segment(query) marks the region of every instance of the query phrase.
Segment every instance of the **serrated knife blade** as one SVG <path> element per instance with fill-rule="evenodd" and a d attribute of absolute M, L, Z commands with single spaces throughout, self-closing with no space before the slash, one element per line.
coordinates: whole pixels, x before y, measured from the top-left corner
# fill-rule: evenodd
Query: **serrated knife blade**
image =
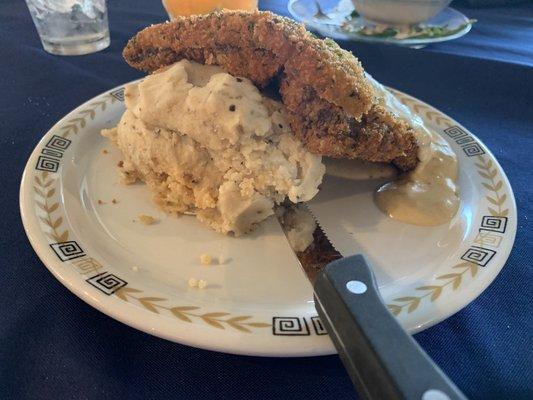
<path fill-rule="evenodd" d="M 338 252 L 329 240 L 314 216 L 305 204 L 300 204 L 298 208 L 298 212 L 305 213 L 315 222 L 316 226 L 313 236 L 313 244 L 304 251 L 295 253 L 307 277 L 313 286 L 317 275 L 329 262 L 342 258 L 342 254 Z M 287 225 L 283 214 L 279 213 L 276 215 L 284 233 L 290 244 L 289 232 L 293 227 Z"/>
<path fill-rule="evenodd" d="M 306 204 L 309 210 L 331 243 L 344 257 L 360 253 L 363 249 L 358 241 L 356 236 L 358 220 L 361 215 L 360 208 L 360 204 L 366 204 L 371 198 L 375 189 L 381 182 L 376 180 L 363 182 L 357 182 L 337 177 L 329 176 L 325 176 L 320 191 L 315 198 Z"/>

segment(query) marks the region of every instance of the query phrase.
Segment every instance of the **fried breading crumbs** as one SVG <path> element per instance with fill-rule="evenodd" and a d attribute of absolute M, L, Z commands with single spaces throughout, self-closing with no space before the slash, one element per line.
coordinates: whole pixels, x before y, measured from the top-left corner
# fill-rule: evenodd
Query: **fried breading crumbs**
<path fill-rule="evenodd" d="M 153 217 L 149 215 L 143 214 L 139 214 L 138 218 L 141 223 L 145 225 L 151 225 L 155 223 L 156 221 L 157 220 Z"/>
<path fill-rule="evenodd" d="M 203 288 L 207 287 L 207 281 L 205 280 L 200 279 L 198 282 L 198 288 L 201 289 L 205 289 Z"/>
<path fill-rule="evenodd" d="M 188 286 L 192 288 L 194 288 L 203 289 L 207 287 L 207 281 L 202 279 L 199 279 L 192 277 L 188 280 Z"/>
<path fill-rule="evenodd" d="M 210 255 L 206 254 L 202 254 L 200 257 L 200 261 L 202 265 L 210 265 L 212 262 L 212 257 Z"/>

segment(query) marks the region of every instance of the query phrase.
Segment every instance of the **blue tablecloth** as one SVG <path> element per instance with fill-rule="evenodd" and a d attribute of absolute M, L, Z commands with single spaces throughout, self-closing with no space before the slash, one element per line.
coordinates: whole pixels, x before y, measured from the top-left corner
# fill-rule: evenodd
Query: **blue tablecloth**
<path fill-rule="evenodd" d="M 24 233 L 18 210 L 18 188 L 25 161 L 40 138 L 59 118 L 81 103 L 107 89 L 141 76 L 122 61 L 120 52 L 127 39 L 143 26 L 163 20 L 164 13 L 159 1 L 109 0 L 112 46 L 103 52 L 81 57 L 58 57 L 47 54 L 42 50 L 25 4 L 19 0 L 3 0 L 0 6 L 0 111 L 0 165 L 1 175 L 0 220 L 2 236 L 0 244 L 0 399 L 7 399 L 236 399 L 352 399 L 356 396 L 337 356 L 297 359 L 275 359 L 234 356 L 195 349 L 156 338 L 128 327 L 96 311 L 72 294 L 51 275 L 35 255 Z M 456 315 L 416 336 L 417 340 L 471 399 L 533 399 L 532 372 L 533 356 L 531 245 L 532 178 L 533 124 L 533 4 L 512 7 L 478 10 L 461 9 L 466 14 L 479 20 L 470 34 L 456 41 L 432 46 L 422 50 L 342 42 L 357 55 L 370 73 L 383 82 L 422 99 L 451 115 L 480 137 L 493 151 L 507 173 L 515 192 L 519 213 L 518 231 L 514 249 L 504 269 L 492 285 L 476 300 Z M 261 7 L 285 13 L 285 1 L 263 1 Z"/>

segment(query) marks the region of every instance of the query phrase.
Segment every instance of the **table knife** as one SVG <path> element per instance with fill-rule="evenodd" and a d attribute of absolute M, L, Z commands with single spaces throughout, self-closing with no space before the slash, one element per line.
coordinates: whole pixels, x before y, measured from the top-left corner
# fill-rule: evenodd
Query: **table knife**
<path fill-rule="evenodd" d="M 387 308 L 381 298 L 373 272 L 363 255 L 344 256 L 336 250 L 335 242 L 331 243 L 314 215 L 304 206 L 300 206 L 300 210 L 304 210 L 312 215 L 316 223 L 315 238 L 325 250 L 327 263 L 311 264 L 304 253 L 297 253 L 300 262 L 313 287 L 315 304 L 318 314 L 359 394 L 363 399 L 374 400 L 457 400 L 466 398 L 460 391 L 401 326 Z M 284 225 L 283 216 L 277 215 L 285 234 L 291 228 Z"/>

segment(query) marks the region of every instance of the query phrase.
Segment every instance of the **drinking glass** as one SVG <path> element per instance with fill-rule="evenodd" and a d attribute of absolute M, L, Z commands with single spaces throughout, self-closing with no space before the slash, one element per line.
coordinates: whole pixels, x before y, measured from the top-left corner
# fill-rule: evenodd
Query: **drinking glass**
<path fill-rule="evenodd" d="M 44 48 L 48 53 L 63 55 L 80 55 L 95 52 L 108 47 L 110 43 L 107 10 L 105 0 L 26 0 L 26 2 Z"/>
<path fill-rule="evenodd" d="M 258 0 L 180 0 L 162 0 L 164 8 L 165 8 L 171 19 L 180 16 L 188 16 L 196 14 L 204 14 L 216 10 L 226 9 L 233 10 L 257 10 L 258 4 Z"/>

